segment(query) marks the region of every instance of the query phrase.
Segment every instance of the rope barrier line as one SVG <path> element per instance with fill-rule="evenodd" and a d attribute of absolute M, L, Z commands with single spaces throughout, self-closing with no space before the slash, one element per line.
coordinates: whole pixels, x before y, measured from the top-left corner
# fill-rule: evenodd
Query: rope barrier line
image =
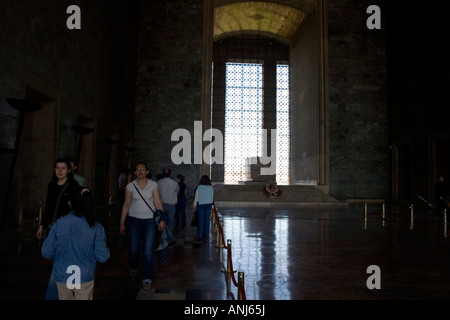
<path fill-rule="evenodd" d="M 215 230 L 218 235 L 217 242 L 217 246 L 221 253 L 223 248 L 227 249 L 227 269 L 221 271 L 227 273 L 227 289 L 229 292 L 229 286 L 228 286 L 230 278 L 235 286 L 237 287 L 238 293 L 238 300 L 246 300 L 246 296 L 244 282 L 244 272 L 238 272 L 238 280 L 236 280 L 234 273 L 232 260 L 232 250 L 231 239 L 227 239 L 227 245 L 225 245 L 224 237 L 223 232 L 223 223 L 220 222 L 218 211 L 215 206 L 212 210 L 213 221 L 215 225 Z M 222 260 L 222 256 L 220 254 L 220 260 Z"/>
<path fill-rule="evenodd" d="M 396 216 L 401 217 L 405 216 L 409 213 L 411 212 L 411 207 L 414 205 L 412 205 L 408 207 L 403 211 L 398 214 L 395 214 L 391 212 L 384 209 L 384 212 L 385 216 L 389 216 L 391 217 Z M 369 212 L 367 211 L 367 207 L 366 205 L 362 213 L 364 215 L 383 215 L 383 209 L 380 211 Z M 421 213 L 425 215 L 429 214 L 425 211 L 419 210 L 415 207 L 414 208 L 414 213 Z M 384 207 L 384 202 L 383 205 Z"/>
<path fill-rule="evenodd" d="M 231 279 L 233 283 L 236 287 L 238 287 L 238 283 L 234 275 L 235 271 L 233 271 L 232 255 L 231 244 L 231 239 L 228 239 L 227 254 L 228 252 L 229 259 L 226 260 L 229 262 L 229 274 L 231 274 Z"/>
<path fill-rule="evenodd" d="M 414 220 L 417 219 L 420 221 L 429 217 L 430 213 L 428 210 L 428 212 L 419 210 L 412 204 L 403 211 L 396 216 L 403 218 L 409 219 L 409 229 L 414 231 Z M 378 215 L 382 214 L 383 226 L 385 225 L 386 214 L 385 205 L 383 202 L 382 207 L 382 211 L 370 212 L 370 214 L 367 210 L 367 203 L 364 203 L 364 209 L 363 214 L 365 217 L 365 230 L 367 226 L 367 215 Z M 447 209 L 444 209 L 443 214 L 443 234 L 444 238 L 447 238 Z M 391 213 L 387 213 L 391 216 L 395 216 Z M 429 206 L 430 208 L 433 206 Z"/>
<path fill-rule="evenodd" d="M 239 272 L 238 275 L 238 300 L 246 300 L 246 296 L 244 284 L 244 272 Z"/>
<path fill-rule="evenodd" d="M 220 223 L 220 221 L 216 207 L 214 207 L 213 210 L 213 214 L 215 218 L 216 225 L 216 229 L 218 232 L 220 237 L 217 239 L 221 240 L 222 244 L 222 248 L 227 248 L 226 244 L 225 246 L 223 231 L 223 227 Z M 219 248 L 219 243 L 218 246 Z"/>

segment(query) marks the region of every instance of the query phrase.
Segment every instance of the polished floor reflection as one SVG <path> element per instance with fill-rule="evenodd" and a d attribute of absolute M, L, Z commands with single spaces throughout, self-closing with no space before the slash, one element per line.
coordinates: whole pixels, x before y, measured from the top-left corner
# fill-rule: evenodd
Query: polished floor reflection
<path fill-rule="evenodd" d="M 325 206 L 240 208 L 232 206 L 218 208 L 223 227 L 224 241 L 230 240 L 233 270 L 244 273 L 244 287 L 247 300 L 297 300 L 306 299 L 319 300 L 342 299 L 349 300 L 372 299 L 450 299 L 450 241 L 445 232 L 443 221 L 436 213 L 416 210 L 413 215 L 413 225 L 408 207 L 403 205 L 387 205 L 383 220 L 380 204 L 371 204 L 365 216 L 363 205 L 351 204 L 347 206 Z M 119 205 L 99 210 L 101 220 L 107 232 L 107 241 L 111 251 L 110 261 L 98 266 L 94 295 L 95 300 L 226 300 L 237 299 L 237 288 L 233 282 L 228 281 L 225 273 L 228 249 L 218 249 L 215 232 L 201 243 L 194 242 L 195 228 L 189 225 L 185 228 L 176 230 L 177 241 L 169 247 L 167 264 L 156 265 L 152 290 L 142 290 L 139 280 L 130 279 L 127 260 L 126 238 L 118 233 Z M 32 218 L 19 229 L 2 235 L 0 249 L 0 299 L 21 299 L 38 300 L 43 298 L 51 268 L 51 262 L 40 256 L 40 243 L 34 236 L 36 223 Z M 378 273 L 369 272 L 367 267 L 375 265 L 380 269 Z M 378 282 L 381 289 L 369 289 L 368 285 Z M 188 210 L 188 222 L 192 217 L 192 212 Z"/>

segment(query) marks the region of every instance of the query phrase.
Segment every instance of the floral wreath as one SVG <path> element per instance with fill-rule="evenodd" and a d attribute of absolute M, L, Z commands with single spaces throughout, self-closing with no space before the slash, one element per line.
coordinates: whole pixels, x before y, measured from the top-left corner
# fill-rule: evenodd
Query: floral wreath
<path fill-rule="evenodd" d="M 278 195 L 279 193 L 279 189 L 276 184 L 277 183 L 270 183 L 265 186 L 265 192 L 269 194 L 270 195 Z"/>

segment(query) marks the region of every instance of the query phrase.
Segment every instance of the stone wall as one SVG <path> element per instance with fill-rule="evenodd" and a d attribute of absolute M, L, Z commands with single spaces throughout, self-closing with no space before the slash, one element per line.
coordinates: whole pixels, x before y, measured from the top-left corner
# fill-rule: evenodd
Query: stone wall
<path fill-rule="evenodd" d="M 70 15 L 65 12 L 72 3 L 68 1 L 44 1 L 22 0 L 20 1 L 0 1 L 0 97 L 3 101 L 6 97 L 37 99 L 53 106 L 50 113 L 40 116 L 38 125 L 47 130 L 49 126 L 54 127 L 51 138 L 56 150 L 49 159 L 34 159 L 33 163 L 27 163 L 17 167 L 15 183 L 26 167 L 34 167 L 34 172 L 41 172 L 41 188 L 33 191 L 40 199 L 45 198 L 45 187 L 51 177 L 53 164 L 57 157 L 75 155 L 77 151 L 77 135 L 72 126 L 78 124 L 96 128 L 90 139 L 91 146 L 85 150 L 91 153 L 89 163 L 80 162 L 80 171 L 88 180 L 91 187 L 96 187 L 96 195 L 101 203 L 104 199 L 106 170 L 112 169 L 111 182 L 115 191 L 115 180 L 124 157 L 121 147 L 132 144 L 134 112 L 137 35 L 137 4 L 133 1 L 126 2 L 105 0 L 94 1 L 82 0 L 76 2 L 81 11 L 81 30 L 69 30 L 65 24 Z M 3 102 L 0 112 L 2 125 L 9 127 L 6 140 L 15 141 L 18 113 Z M 105 142 L 105 138 L 113 138 L 119 141 L 110 163 Z M 11 167 L 9 155 L 2 154 L 2 162 L 7 168 Z M 41 88 L 50 88 L 56 96 L 49 97 Z M 37 88 L 31 85 L 28 78 L 33 78 Z M 26 131 L 32 122 L 25 121 Z M 3 174 L 0 178 L 1 182 L 7 180 Z"/>
<path fill-rule="evenodd" d="M 193 147 L 194 129 L 194 121 L 201 120 L 202 45 L 202 31 L 203 0 L 171 0 L 167 1 L 141 1 L 138 58 L 137 89 L 135 124 L 135 145 L 138 149 L 134 153 L 134 161 L 145 160 L 148 164 L 153 176 L 161 172 L 164 167 L 170 167 L 174 178 L 179 174 L 185 175 L 188 192 L 192 192 L 199 179 L 199 164 L 194 164 L 193 153 L 191 163 L 175 165 L 172 161 L 171 156 L 172 148 L 180 142 L 171 140 L 172 132 L 179 128 L 188 130 L 191 134 L 191 143 Z"/>
<path fill-rule="evenodd" d="M 369 16 L 366 12 L 368 5 L 377 4 L 382 10 L 382 21 L 384 21 L 382 1 L 358 1 L 338 0 L 328 2 L 328 14 L 329 98 L 329 120 L 330 194 L 339 198 L 384 198 L 388 196 L 389 190 L 389 152 L 387 106 L 386 75 L 385 25 L 379 30 L 369 30 L 366 26 L 366 21 Z"/>

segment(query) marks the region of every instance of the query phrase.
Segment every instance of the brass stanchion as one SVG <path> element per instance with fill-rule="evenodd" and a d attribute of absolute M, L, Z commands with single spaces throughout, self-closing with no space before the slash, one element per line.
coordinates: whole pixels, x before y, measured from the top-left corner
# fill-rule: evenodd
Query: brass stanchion
<path fill-rule="evenodd" d="M 238 295 L 237 293 L 238 300 L 244 300 L 244 297 L 241 291 L 241 289 L 244 290 L 244 272 L 238 272 Z"/>
<path fill-rule="evenodd" d="M 413 208 L 413 204 L 411 204 L 410 209 L 411 209 L 410 212 L 410 230 L 413 230 L 414 224 L 414 219 Z"/>
<path fill-rule="evenodd" d="M 447 217 L 446 213 L 447 211 L 445 208 L 444 210 L 444 236 L 446 239 L 447 235 Z"/>
<path fill-rule="evenodd" d="M 227 241 L 227 245 L 228 251 L 227 258 L 226 269 L 222 269 L 222 273 L 226 273 L 226 279 L 227 293 L 230 292 L 231 280 L 231 266 L 230 254 L 231 248 L 231 239 L 228 239 Z"/>
<path fill-rule="evenodd" d="M 223 244 L 223 221 L 221 224 L 221 227 L 219 231 L 219 236 L 217 238 L 218 242 L 219 254 L 219 261 L 222 262 L 223 260 L 223 253 L 222 251 L 223 247 L 222 242 Z"/>
<path fill-rule="evenodd" d="M 214 207 L 211 211 L 211 221 L 214 225 L 216 222 L 216 217 L 214 209 L 215 211 Z"/>
<path fill-rule="evenodd" d="M 23 204 L 21 204 L 19 208 L 18 225 L 19 223 L 19 232 L 23 231 L 22 230 L 23 217 L 23 213 L 24 209 L 23 208 Z"/>
<path fill-rule="evenodd" d="M 214 233 L 218 233 L 219 231 L 219 222 L 220 220 L 218 216 L 215 216 L 214 221 L 217 223 L 214 223 Z"/>
<path fill-rule="evenodd" d="M 230 254 L 227 254 L 227 258 L 226 269 L 222 269 L 222 271 L 228 273 L 226 274 L 230 274 L 230 267 L 231 263 L 230 258 Z M 228 239 L 227 242 L 227 247 L 230 252 L 231 249 L 231 239 Z"/>
<path fill-rule="evenodd" d="M 24 209 L 23 208 L 23 204 L 21 204 L 19 208 L 19 213 L 18 220 L 19 226 L 21 226 L 23 221 L 23 213 Z"/>

